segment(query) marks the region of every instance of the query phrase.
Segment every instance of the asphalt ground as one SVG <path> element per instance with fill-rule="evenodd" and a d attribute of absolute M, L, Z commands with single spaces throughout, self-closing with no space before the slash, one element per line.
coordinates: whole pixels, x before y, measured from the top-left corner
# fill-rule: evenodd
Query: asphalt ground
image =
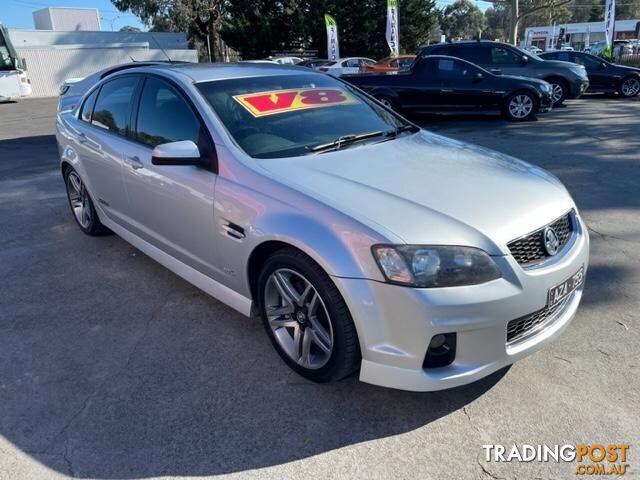
<path fill-rule="evenodd" d="M 497 117 L 427 117 L 416 119 L 426 128 L 456 138 L 490 147 L 549 169 L 564 182 L 576 201 L 591 233 L 591 263 L 582 304 L 570 328 L 557 341 L 515 365 L 469 386 L 435 393 L 409 393 L 366 385 L 353 378 L 331 385 L 314 385 L 291 372 L 274 352 L 259 322 L 242 316 L 193 287 L 116 236 L 93 238 L 82 234 L 71 217 L 59 171 L 54 133 L 55 99 L 34 99 L 0 105 L 0 479 L 96 478 L 117 479 L 164 477 L 310 478 L 417 479 L 576 479 L 576 463 L 486 463 L 482 445 L 606 443 L 629 443 L 627 479 L 640 477 L 640 377 L 638 373 L 640 329 L 640 102 L 601 97 L 576 100 L 530 123 L 508 123 Z"/>

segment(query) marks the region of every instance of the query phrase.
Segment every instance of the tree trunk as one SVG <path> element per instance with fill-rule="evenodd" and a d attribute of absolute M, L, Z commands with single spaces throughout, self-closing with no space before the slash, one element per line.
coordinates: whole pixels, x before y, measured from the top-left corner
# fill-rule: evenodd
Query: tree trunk
<path fill-rule="evenodd" d="M 509 42 L 515 46 L 517 43 L 519 15 L 519 9 L 518 0 L 509 0 L 510 12 L 510 19 Z"/>

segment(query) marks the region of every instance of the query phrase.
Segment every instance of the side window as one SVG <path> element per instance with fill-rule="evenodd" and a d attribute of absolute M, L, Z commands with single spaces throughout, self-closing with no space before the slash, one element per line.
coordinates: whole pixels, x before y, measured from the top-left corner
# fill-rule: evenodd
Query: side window
<path fill-rule="evenodd" d="M 414 60 L 413 58 L 407 57 L 398 60 L 398 65 L 400 69 L 404 70 L 410 68 Z"/>
<path fill-rule="evenodd" d="M 90 123 L 96 100 L 98 94 L 99 88 L 95 89 L 87 98 L 83 104 L 81 109 L 80 120 Z"/>
<path fill-rule="evenodd" d="M 394 59 L 389 62 L 389 66 L 395 68 L 400 68 L 399 61 L 398 59 Z"/>
<path fill-rule="evenodd" d="M 438 78 L 444 80 L 455 80 L 469 78 L 471 77 L 472 73 L 469 65 L 452 59 L 441 59 L 443 58 L 437 60 L 436 72 L 435 72 Z"/>
<path fill-rule="evenodd" d="M 571 61 L 578 64 L 583 65 L 586 69 L 591 70 L 599 68 L 601 63 L 598 59 L 585 55 L 575 54 L 575 53 L 571 55 Z"/>
<path fill-rule="evenodd" d="M 557 60 L 564 61 L 568 61 L 568 62 L 572 61 L 571 57 L 569 52 L 565 51 L 560 51 L 562 52 L 557 52 L 555 55 L 555 59 Z"/>
<path fill-rule="evenodd" d="M 545 60 L 557 60 L 558 58 L 558 54 L 554 52 L 555 53 L 545 53 L 543 57 L 540 58 L 543 58 Z"/>
<path fill-rule="evenodd" d="M 359 61 L 359 65 L 371 65 L 375 63 L 375 62 L 369 59 L 360 59 Z"/>
<path fill-rule="evenodd" d="M 486 65 L 490 63 L 489 54 L 489 47 L 481 44 L 473 44 L 463 47 L 458 47 L 459 52 L 456 56 L 464 59 L 472 63 L 479 65 Z"/>
<path fill-rule="evenodd" d="M 94 111 L 91 120 L 92 124 L 99 127 L 121 135 L 127 135 L 129 128 L 129 123 L 132 104 L 135 90 L 139 81 L 139 77 L 135 76 L 126 77 L 115 79 L 104 84 L 101 89 L 95 104 Z"/>
<path fill-rule="evenodd" d="M 508 48 L 499 46 L 495 46 L 491 48 L 491 63 L 496 66 L 521 66 L 521 56 L 512 50 Z"/>
<path fill-rule="evenodd" d="M 201 132 L 201 124 L 185 101 L 173 88 L 164 82 L 155 78 L 147 78 L 142 93 L 137 118 L 136 139 L 152 147 L 164 143 L 186 140 L 191 140 L 198 145 Z"/>
<path fill-rule="evenodd" d="M 358 67 L 359 65 L 359 60 L 357 59 L 350 59 L 345 62 L 344 61 L 344 66 L 347 67 Z"/>

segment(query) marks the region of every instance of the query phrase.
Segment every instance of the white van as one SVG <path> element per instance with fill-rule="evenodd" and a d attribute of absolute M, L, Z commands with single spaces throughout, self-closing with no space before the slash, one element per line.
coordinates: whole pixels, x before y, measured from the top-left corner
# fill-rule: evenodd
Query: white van
<path fill-rule="evenodd" d="M 31 83 L 26 73 L 26 64 L 24 58 L 18 58 L 15 50 L 12 45 L 6 28 L 0 25 L 0 101 L 24 97 L 31 95 L 32 91 Z"/>

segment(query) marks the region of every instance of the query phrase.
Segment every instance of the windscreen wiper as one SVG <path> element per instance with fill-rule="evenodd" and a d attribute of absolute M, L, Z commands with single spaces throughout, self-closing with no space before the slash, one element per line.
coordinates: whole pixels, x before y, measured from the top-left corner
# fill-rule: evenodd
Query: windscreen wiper
<path fill-rule="evenodd" d="M 332 150 L 337 150 L 341 148 L 345 145 L 351 144 L 355 142 L 367 139 L 385 135 L 385 132 L 379 130 L 358 134 L 351 134 L 342 136 L 333 141 L 313 146 L 307 148 L 313 152 L 318 152 Z"/>
<path fill-rule="evenodd" d="M 385 137 L 389 138 L 393 138 L 398 136 L 399 134 L 403 132 L 410 131 L 413 133 L 419 131 L 419 127 L 416 126 L 411 124 L 404 124 L 406 125 L 399 126 L 392 130 L 385 133 Z"/>

